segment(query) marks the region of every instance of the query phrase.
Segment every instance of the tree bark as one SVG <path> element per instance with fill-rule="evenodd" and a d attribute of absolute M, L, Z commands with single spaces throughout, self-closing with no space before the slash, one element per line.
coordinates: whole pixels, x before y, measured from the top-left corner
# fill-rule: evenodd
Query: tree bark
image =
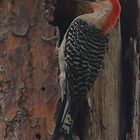
<path fill-rule="evenodd" d="M 133 98 L 133 105 L 132 120 L 133 124 L 132 122 L 132 129 L 131 136 L 130 140 L 138 140 L 140 139 L 139 134 L 140 127 L 139 125 L 140 119 L 139 121 L 140 115 L 140 113 L 139 106 L 140 108 L 139 104 L 140 106 L 139 102 L 140 90 L 139 86 L 140 88 L 140 81 L 139 77 L 140 69 L 139 71 L 140 65 L 139 67 L 140 62 L 139 59 L 140 61 L 140 56 L 137 50 L 137 41 L 135 40 L 131 40 L 131 65 L 133 73 L 133 86 L 132 84 L 133 88 L 132 96 Z"/>
<path fill-rule="evenodd" d="M 140 100 L 139 102 L 140 94 L 140 5 L 137 6 L 139 6 L 138 12 L 137 25 L 137 39 L 131 39 L 131 55 L 130 57 L 132 70 L 133 76 L 132 74 L 133 78 L 133 90 L 132 94 L 133 100 L 133 105 L 132 120 L 133 124 L 132 122 L 132 127 L 131 138 L 130 136 L 129 140 L 139 140 L 140 138 L 140 132 L 139 134 L 140 130 Z M 139 3 L 140 4 L 140 0 Z"/>
<path fill-rule="evenodd" d="M 123 66 L 123 71 L 124 69 L 123 75 L 124 81 L 123 79 L 124 86 L 123 91 L 125 96 L 124 100 L 125 104 L 125 130 L 126 140 L 138 140 L 140 139 L 139 134 L 139 127 L 140 129 L 139 122 L 139 98 L 140 94 L 139 83 L 139 69 L 140 69 L 139 65 L 139 61 L 140 57 L 139 50 L 140 46 L 139 41 L 140 22 L 139 17 L 139 9 L 138 9 L 140 2 L 139 0 L 134 0 L 133 2 L 130 0 L 127 1 L 123 0 L 122 1 L 122 6 L 123 4 L 122 10 L 123 8 L 122 19 L 122 44 L 124 49 L 123 50 L 123 57 L 124 61 Z M 131 18 L 131 22 L 130 20 Z"/>
<path fill-rule="evenodd" d="M 58 64 L 56 55 L 55 50 L 55 44 L 56 40 L 46 41 L 48 37 L 52 37 L 56 35 L 56 31 L 55 27 L 48 24 L 48 20 L 52 20 L 53 10 L 53 5 L 44 0 L 39 1 L 29 0 L 19 0 L 21 1 L 13 0 L 1 0 L 0 3 L 0 70 L 0 139 L 11 140 L 35 140 L 39 139 L 43 140 L 50 139 L 55 125 L 55 121 L 56 111 L 58 105 L 59 97 L 58 74 Z"/>

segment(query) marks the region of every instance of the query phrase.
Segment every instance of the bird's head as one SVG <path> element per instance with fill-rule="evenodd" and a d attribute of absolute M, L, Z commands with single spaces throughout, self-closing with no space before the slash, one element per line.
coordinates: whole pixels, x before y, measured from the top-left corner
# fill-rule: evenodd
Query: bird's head
<path fill-rule="evenodd" d="M 108 32 L 113 29 L 115 25 L 116 25 L 118 21 L 120 16 L 121 8 L 119 0 L 108 0 L 112 5 L 112 9 L 109 15 L 108 16 L 107 20 L 106 20 L 103 28 L 104 32 L 104 33 Z"/>
<path fill-rule="evenodd" d="M 75 1 L 80 3 L 87 4 L 90 9 L 91 9 L 93 10 L 88 13 L 91 13 L 97 10 L 97 9 L 101 9 L 109 6 L 112 5 L 110 11 L 109 15 L 107 16 L 109 17 L 107 17 L 102 29 L 103 29 L 103 32 L 106 33 L 110 31 L 110 30 L 114 28 L 114 26 L 117 24 L 118 18 L 119 20 L 121 8 L 119 0 L 109 0 L 97 2 L 95 2 L 88 0 L 75 0 Z"/>

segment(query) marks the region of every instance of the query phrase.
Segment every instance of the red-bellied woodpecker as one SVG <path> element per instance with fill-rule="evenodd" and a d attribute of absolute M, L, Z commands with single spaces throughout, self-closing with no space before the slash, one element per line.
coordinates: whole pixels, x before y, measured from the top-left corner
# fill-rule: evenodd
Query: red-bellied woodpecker
<path fill-rule="evenodd" d="M 91 2 L 87 1 L 92 8 L 94 8 L 94 12 L 86 14 L 79 16 L 75 19 L 73 21 L 69 27 L 65 35 L 59 50 L 60 77 L 60 85 L 61 91 L 63 98 L 56 124 L 56 127 L 54 131 L 54 135 L 53 140 L 58 140 L 58 137 L 63 133 L 65 140 L 72 140 L 72 135 L 78 113 L 79 110 L 85 100 L 87 100 L 87 95 L 91 87 L 99 74 L 102 67 L 102 63 L 108 46 L 108 35 L 113 28 L 116 24 L 119 18 L 120 14 L 120 5 L 119 0 L 108 0 L 99 3 Z"/>

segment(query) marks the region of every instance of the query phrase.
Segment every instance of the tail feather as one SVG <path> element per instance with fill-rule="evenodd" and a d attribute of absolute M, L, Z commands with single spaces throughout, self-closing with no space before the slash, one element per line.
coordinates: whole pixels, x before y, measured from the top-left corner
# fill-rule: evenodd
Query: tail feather
<path fill-rule="evenodd" d="M 72 133 L 73 125 L 73 121 L 70 114 L 70 104 L 67 96 L 65 95 L 62 103 L 60 107 L 60 109 L 57 119 L 56 126 L 54 131 L 53 140 L 59 140 L 59 137 L 62 135 L 64 135 L 65 139 L 68 140 L 72 140 Z"/>
<path fill-rule="evenodd" d="M 75 129 L 76 125 L 76 122 L 78 114 L 78 113 L 83 102 L 83 98 L 79 98 L 78 100 L 71 99 L 66 95 L 64 95 L 63 101 L 60 107 L 59 113 L 57 118 L 55 130 L 54 131 L 53 140 L 59 140 L 59 137 L 62 136 L 63 136 L 65 140 L 72 140 L 73 138 L 74 133 L 76 128 Z"/>

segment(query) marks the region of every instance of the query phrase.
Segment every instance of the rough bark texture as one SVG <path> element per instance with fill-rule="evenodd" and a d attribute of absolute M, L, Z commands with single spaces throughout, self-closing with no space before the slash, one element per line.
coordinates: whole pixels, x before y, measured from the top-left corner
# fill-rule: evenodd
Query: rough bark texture
<path fill-rule="evenodd" d="M 48 24 L 46 18 L 51 19 L 52 14 L 52 10 L 51 5 L 43 0 L 39 1 L 30 0 L 19 0 L 21 1 L 13 0 L 2 0 L 0 3 L 0 139 L 13 140 L 30 140 L 41 139 L 43 140 L 50 139 L 50 135 L 51 135 L 55 125 L 55 116 L 57 105 L 59 99 L 58 76 L 58 64 L 56 55 L 55 50 L 55 39 L 47 43 L 46 38 L 54 36 L 56 31 L 54 27 Z"/>
<path fill-rule="evenodd" d="M 125 125 L 125 132 L 126 136 L 125 139 L 130 140 L 138 140 L 140 139 L 139 134 L 140 130 L 139 121 L 140 116 L 139 115 L 139 99 L 140 95 L 139 82 L 140 84 L 139 77 L 139 68 L 140 70 L 139 63 L 139 58 L 140 60 L 139 53 L 140 52 L 139 50 L 140 46 L 139 41 L 140 22 L 139 17 L 140 19 L 140 12 L 138 8 L 140 3 L 140 1 L 138 0 L 130 1 L 132 0 L 122 0 L 122 11 L 123 9 L 121 24 L 122 22 L 122 35 L 123 55 L 123 80 L 124 86 L 123 91 L 124 95 L 123 98 L 125 105 L 125 121 L 124 119 Z M 130 20 L 131 18 L 131 22 Z"/>
<path fill-rule="evenodd" d="M 140 100 L 139 102 L 140 94 L 140 6 L 139 7 L 138 13 L 137 26 L 137 39 L 133 40 L 131 40 L 131 57 L 130 55 L 131 62 L 131 66 L 133 70 L 132 69 L 133 75 L 133 93 L 132 91 L 133 99 L 133 109 L 132 116 L 133 120 L 132 118 L 133 123 L 132 127 L 131 138 L 128 140 L 139 140 L 140 138 Z M 140 2 L 138 3 L 140 4 Z"/>
<path fill-rule="evenodd" d="M 138 49 L 139 57 L 139 65 L 138 70 L 139 68 L 138 79 L 139 81 L 138 82 L 139 86 L 138 84 L 139 90 L 138 89 L 139 95 L 140 97 L 140 0 L 139 0 L 138 4 L 139 3 L 138 19 L 137 23 L 139 24 L 137 24 L 138 28 L 138 45 L 139 51 Z M 139 116 L 138 124 L 139 124 L 138 130 L 139 134 L 138 132 L 138 137 L 140 140 L 140 116 Z M 140 115 L 140 100 L 139 102 L 139 115 Z"/>
<path fill-rule="evenodd" d="M 140 103 L 139 101 L 140 93 L 140 78 L 139 80 L 140 68 L 139 70 L 140 66 L 140 56 L 136 47 L 138 46 L 136 45 L 138 45 L 136 40 L 132 40 L 131 45 L 131 65 L 133 73 L 133 86 L 132 84 L 133 88 L 132 96 L 133 98 L 133 105 L 132 120 L 133 124 L 132 125 L 132 129 L 131 136 L 130 140 L 138 140 L 140 139 L 139 135 L 140 125 L 139 123 L 140 119 L 139 121 L 140 115 L 140 109 L 139 111 L 140 105 L 139 107 Z"/>

